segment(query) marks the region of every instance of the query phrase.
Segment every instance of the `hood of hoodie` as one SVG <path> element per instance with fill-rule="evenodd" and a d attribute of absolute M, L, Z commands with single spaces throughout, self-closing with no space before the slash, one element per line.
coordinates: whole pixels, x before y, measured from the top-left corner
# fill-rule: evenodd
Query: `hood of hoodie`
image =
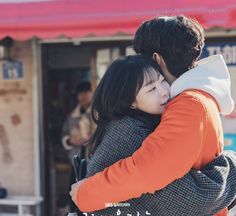
<path fill-rule="evenodd" d="M 176 96 L 182 92 L 188 89 L 197 89 L 202 90 L 214 97 L 217 102 L 220 109 L 220 113 L 223 115 L 228 115 L 233 111 L 234 107 L 234 102 L 231 96 L 230 85 L 230 76 L 225 62 L 222 55 L 215 55 L 208 57 L 198 61 L 196 67 L 186 72 L 174 81 L 172 85 L 171 84 L 171 89 L 170 93 L 172 98 Z"/>

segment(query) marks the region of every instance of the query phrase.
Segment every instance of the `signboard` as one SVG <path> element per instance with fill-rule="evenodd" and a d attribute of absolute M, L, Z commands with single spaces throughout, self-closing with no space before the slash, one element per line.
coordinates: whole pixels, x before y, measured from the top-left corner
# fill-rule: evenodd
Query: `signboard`
<path fill-rule="evenodd" d="M 231 150 L 236 151 L 236 134 L 225 134 L 224 137 L 224 143 L 225 145 L 224 150 Z"/>
<path fill-rule="evenodd" d="M 226 43 L 210 43 L 205 45 L 202 53 L 201 58 L 204 58 L 208 56 L 213 55 L 219 54 L 223 55 L 225 61 L 228 66 L 236 66 L 236 42 L 232 43 L 228 42 Z"/>
<path fill-rule="evenodd" d="M 22 62 L 18 61 L 8 61 L 3 63 L 3 70 L 2 68 L 3 75 L 3 79 L 6 80 L 16 80 L 23 79 L 24 75 L 23 67 Z"/>

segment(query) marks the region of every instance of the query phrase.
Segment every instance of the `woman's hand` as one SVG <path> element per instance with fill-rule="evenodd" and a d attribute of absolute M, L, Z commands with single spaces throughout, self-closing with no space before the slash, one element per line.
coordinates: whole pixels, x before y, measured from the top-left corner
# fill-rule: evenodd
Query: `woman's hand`
<path fill-rule="evenodd" d="M 86 179 L 82 179 L 84 180 L 81 180 L 71 185 L 71 190 L 69 194 L 70 194 L 71 198 L 76 205 L 77 205 L 77 193 L 79 189 L 79 188 L 81 185 Z"/>

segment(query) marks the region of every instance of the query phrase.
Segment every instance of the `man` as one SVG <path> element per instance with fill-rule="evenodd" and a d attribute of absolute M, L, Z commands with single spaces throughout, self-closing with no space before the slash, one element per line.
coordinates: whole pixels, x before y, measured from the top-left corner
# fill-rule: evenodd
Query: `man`
<path fill-rule="evenodd" d="M 68 152 L 69 159 L 71 160 L 71 170 L 70 185 L 75 182 L 75 176 L 72 164 L 72 160 L 74 155 L 79 155 L 80 158 L 86 158 L 88 161 L 89 148 L 86 144 L 91 135 L 94 131 L 94 125 L 91 118 L 91 108 L 90 110 L 92 95 L 91 86 L 90 82 L 82 82 L 77 85 L 76 89 L 77 103 L 76 107 L 68 117 L 66 121 L 63 126 L 62 134 L 62 142 L 63 146 Z M 70 211 L 72 212 L 77 208 L 72 201 L 70 204 Z"/>
<path fill-rule="evenodd" d="M 204 60 L 197 65 L 197 61 L 204 45 L 204 35 L 202 27 L 194 20 L 183 16 L 175 16 L 173 17 L 160 17 L 143 23 L 136 33 L 134 41 L 134 50 L 139 54 L 146 55 L 153 59 L 160 65 L 166 79 L 171 85 L 171 100 L 168 104 L 163 114 L 161 123 L 152 134 L 147 137 L 140 148 L 132 156 L 117 162 L 103 171 L 76 185 L 74 190 L 76 194 L 76 204 L 83 211 L 90 211 L 104 208 L 104 203 L 114 203 L 123 201 L 140 196 L 144 193 L 152 193 L 165 187 L 175 180 L 181 178 L 193 168 L 198 170 L 215 159 L 215 157 L 221 154 L 223 147 L 223 134 L 219 112 L 224 115 L 229 114 L 233 109 L 233 102 L 230 93 L 230 82 L 228 72 L 222 57 L 217 56 Z M 227 211 L 225 210 L 217 215 L 227 215 Z"/>

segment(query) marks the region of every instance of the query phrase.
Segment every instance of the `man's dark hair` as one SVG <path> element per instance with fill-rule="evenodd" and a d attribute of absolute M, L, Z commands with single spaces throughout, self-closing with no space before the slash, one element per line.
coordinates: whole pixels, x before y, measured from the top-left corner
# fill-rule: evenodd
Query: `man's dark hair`
<path fill-rule="evenodd" d="M 134 49 L 136 53 L 146 55 L 152 57 L 155 52 L 162 56 L 166 64 L 169 71 L 173 75 L 177 78 L 178 77 L 188 70 L 194 67 L 195 60 L 198 60 L 204 45 L 204 31 L 202 27 L 196 20 L 183 16 L 172 16 L 170 17 L 159 17 L 143 22 L 136 32 L 133 43 Z"/>
<path fill-rule="evenodd" d="M 76 94 L 83 93 L 81 92 L 91 91 L 92 90 L 91 83 L 88 81 L 85 81 L 78 83 L 75 90 Z"/>

